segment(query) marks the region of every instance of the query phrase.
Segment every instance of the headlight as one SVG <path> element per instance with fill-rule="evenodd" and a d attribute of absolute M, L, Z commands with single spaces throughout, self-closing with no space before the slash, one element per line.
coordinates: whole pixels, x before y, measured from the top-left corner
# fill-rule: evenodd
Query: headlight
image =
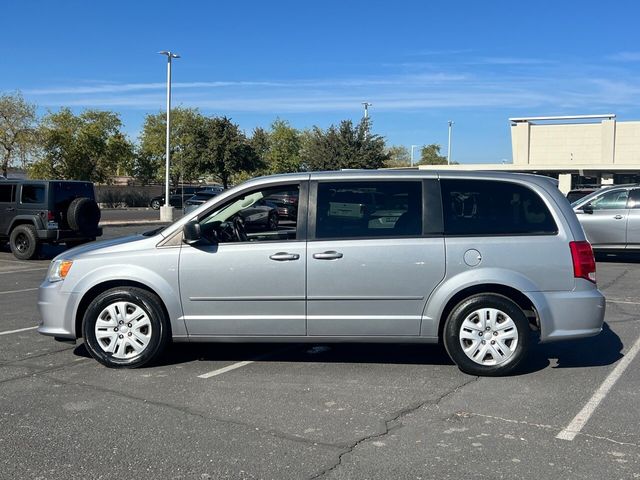
<path fill-rule="evenodd" d="M 48 282 L 55 282 L 64 280 L 71 268 L 73 261 L 69 260 L 55 260 L 51 265 L 48 274 Z"/>

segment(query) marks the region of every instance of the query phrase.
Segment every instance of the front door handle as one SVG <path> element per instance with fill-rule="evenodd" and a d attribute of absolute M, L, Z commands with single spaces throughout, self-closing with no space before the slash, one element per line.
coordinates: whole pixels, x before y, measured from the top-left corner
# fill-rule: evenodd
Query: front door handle
<path fill-rule="evenodd" d="M 15 211 L 15 208 L 13 207 L 8 207 L 7 206 L 6 211 Z"/>
<path fill-rule="evenodd" d="M 275 261 L 288 261 L 297 260 L 301 257 L 300 256 L 299 254 L 293 254 L 285 252 L 278 252 L 278 253 L 271 255 L 269 258 Z"/>
<path fill-rule="evenodd" d="M 619 215 L 615 215 L 614 218 L 615 219 L 620 220 L 618 219 L 623 219 L 623 215 L 617 214 Z"/>
<path fill-rule="evenodd" d="M 313 254 L 313 258 L 317 259 L 326 260 L 339 259 L 343 257 L 343 254 L 339 252 L 333 251 L 325 251 L 327 252 Z"/>

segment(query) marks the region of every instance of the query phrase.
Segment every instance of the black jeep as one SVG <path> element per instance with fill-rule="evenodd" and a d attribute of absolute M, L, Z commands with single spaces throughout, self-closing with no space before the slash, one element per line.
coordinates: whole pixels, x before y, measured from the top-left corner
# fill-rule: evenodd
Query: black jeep
<path fill-rule="evenodd" d="M 100 216 L 100 210 L 95 200 L 94 188 L 92 182 L 51 180 L 8 180 L 0 180 L 0 244 L 9 241 L 11 250 L 16 258 L 23 260 L 34 258 L 38 253 L 40 244 L 45 243 L 55 244 L 64 243 L 70 247 L 93 240 L 102 234 L 102 229 L 98 227 Z"/>

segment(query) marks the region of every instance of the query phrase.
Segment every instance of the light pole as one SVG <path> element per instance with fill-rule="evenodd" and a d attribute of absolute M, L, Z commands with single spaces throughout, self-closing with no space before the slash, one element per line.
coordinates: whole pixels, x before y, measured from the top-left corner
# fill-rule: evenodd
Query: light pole
<path fill-rule="evenodd" d="M 170 204 L 170 192 L 169 188 L 170 180 L 170 121 L 171 99 L 171 71 L 172 59 L 181 57 L 179 55 L 170 51 L 160 51 L 159 54 L 166 55 L 168 60 L 167 67 L 167 87 L 166 106 L 167 110 L 166 117 L 166 164 L 165 187 L 165 205 L 160 208 L 160 221 L 173 222 L 173 209 Z"/>
<path fill-rule="evenodd" d="M 454 123 L 452 120 L 448 121 L 448 144 L 447 159 L 447 163 L 449 166 L 451 159 L 451 145 L 452 127 Z"/>
<path fill-rule="evenodd" d="M 416 148 L 420 146 L 418 145 L 411 145 L 411 163 L 410 161 L 411 167 L 413 167 L 414 161 L 414 148 Z"/>
<path fill-rule="evenodd" d="M 364 107 L 364 118 L 367 119 L 368 119 L 369 115 L 368 114 L 368 107 L 372 106 L 374 104 L 367 102 L 362 102 L 362 104 Z"/>

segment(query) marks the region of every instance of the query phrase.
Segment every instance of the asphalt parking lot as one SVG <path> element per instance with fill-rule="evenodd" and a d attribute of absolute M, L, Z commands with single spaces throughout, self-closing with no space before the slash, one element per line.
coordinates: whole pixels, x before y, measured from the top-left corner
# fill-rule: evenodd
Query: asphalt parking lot
<path fill-rule="evenodd" d="M 37 334 L 36 291 L 52 256 L 63 248 L 45 250 L 47 258 L 29 262 L 17 261 L 4 246 L 0 251 L 0 479 L 93 479 L 112 478 L 161 479 L 329 479 L 592 478 L 621 479 L 640 478 L 640 356 L 632 358 L 640 346 L 640 259 L 628 257 L 602 257 L 598 263 L 598 284 L 608 298 L 605 330 L 597 338 L 535 346 L 520 374 L 505 378 L 477 378 L 460 373 L 440 346 L 370 345 L 174 345 L 158 366 L 136 370 L 110 370 L 91 360 L 80 342 L 74 347 Z M 105 227 L 105 238 L 146 230 L 145 226 Z"/>

